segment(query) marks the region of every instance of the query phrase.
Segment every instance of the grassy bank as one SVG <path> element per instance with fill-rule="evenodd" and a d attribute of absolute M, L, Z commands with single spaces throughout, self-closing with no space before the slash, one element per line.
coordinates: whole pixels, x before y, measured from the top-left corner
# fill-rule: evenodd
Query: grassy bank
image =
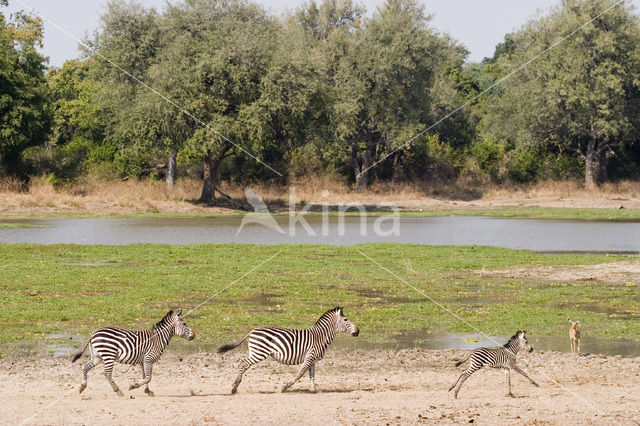
<path fill-rule="evenodd" d="M 192 313 L 188 321 L 197 331 L 200 345 L 235 339 L 253 327 L 264 323 L 305 327 L 325 309 L 344 304 L 347 314 L 366 331 L 376 330 L 371 339 L 388 337 L 407 329 L 443 328 L 456 332 L 474 332 L 469 327 L 362 256 L 360 250 L 485 332 L 492 334 L 509 334 L 519 327 L 541 334 L 566 333 L 567 318 L 579 317 L 593 336 L 640 338 L 640 297 L 635 283 L 626 279 L 616 282 L 557 280 L 553 278 L 491 274 L 491 270 L 541 266 L 590 265 L 634 259 L 628 256 L 576 254 L 548 255 L 527 251 L 484 247 L 442 247 L 372 244 L 349 247 L 299 246 L 196 245 L 192 246 L 141 245 L 121 246 L 51 246 L 0 244 L 1 267 L 0 298 L 2 308 L 0 315 L 0 344 L 6 353 L 46 342 L 50 334 L 86 335 L 99 326 L 118 325 L 147 328 L 170 308 L 182 307 L 186 311 L 198 305 L 280 250 L 280 254 Z"/>

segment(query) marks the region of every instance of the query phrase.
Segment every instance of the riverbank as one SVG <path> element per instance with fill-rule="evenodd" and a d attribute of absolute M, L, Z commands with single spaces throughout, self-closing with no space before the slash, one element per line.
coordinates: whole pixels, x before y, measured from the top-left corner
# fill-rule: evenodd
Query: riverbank
<path fill-rule="evenodd" d="M 139 367 L 116 365 L 113 378 L 125 392 L 125 398 L 116 397 L 103 376 L 101 365 L 89 373 L 88 387 L 81 396 L 77 394 L 84 358 L 72 365 L 68 358 L 34 357 L 0 359 L 0 385 L 4 400 L 0 407 L 0 423 L 13 424 L 26 421 L 30 424 L 225 424 L 251 423 L 274 424 L 283 422 L 313 424 L 561 424 L 608 424 L 637 425 L 640 394 L 636 391 L 640 358 L 621 358 L 595 355 L 583 356 L 537 351 L 519 356 L 519 365 L 541 385 L 537 389 L 516 373 L 512 374 L 512 387 L 515 398 L 508 397 L 505 375 L 501 371 L 489 369 L 476 372 L 463 386 L 456 401 L 447 390 L 465 367 L 455 368 L 453 362 L 468 353 L 460 350 L 432 351 L 418 349 L 398 351 L 354 351 L 329 349 L 324 359 L 317 364 L 316 379 L 320 394 L 310 394 L 308 377 L 304 377 L 286 393 L 280 394 L 278 389 L 296 373 L 298 367 L 281 365 L 272 360 L 264 361 L 248 371 L 236 395 L 229 395 L 230 386 L 236 374 L 236 363 L 246 352 L 246 347 L 222 356 L 212 353 L 185 354 L 181 363 L 170 349 L 154 367 L 151 387 L 156 397 L 147 397 L 141 389 L 127 391 L 128 385 L 140 377 Z"/>
<path fill-rule="evenodd" d="M 489 335 L 512 335 L 514 327 L 526 328 L 536 335 L 566 336 L 568 317 L 581 319 L 590 337 L 640 339 L 640 295 L 637 290 L 640 280 L 636 256 L 593 254 L 545 254 L 528 251 L 476 246 L 426 246 L 402 244 L 366 244 L 350 246 L 204 244 L 183 246 L 144 244 L 121 246 L 0 244 L 0 255 L 3 260 L 0 292 L 2 332 L 0 336 L 1 354 L 54 352 L 58 349 L 77 345 L 95 328 L 108 325 L 147 329 L 171 308 L 197 309 L 189 315 L 189 324 L 199 330 L 198 345 L 214 345 L 264 323 L 307 328 L 326 309 L 343 305 L 348 316 L 368 333 L 366 339 L 372 342 L 388 340 L 401 333 L 440 330 L 452 333 L 477 333 L 476 327 Z"/>
<path fill-rule="evenodd" d="M 374 184 L 366 194 L 354 192 L 349 186 L 325 179 L 310 179 L 293 185 L 298 210 L 307 203 L 332 206 L 351 204 L 363 204 L 371 212 L 382 206 L 394 205 L 404 214 L 429 216 L 466 215 L 483 215 L 507 217 L 526 217 L 566 219 L 598 219 L 625 220 L 640 219 L 640 183 L 628 182 L 606 185 L 595 191 L 586 191 L 572 182 L 548 182 L 525 188 L 505 188 L 486 186 L 468 188 L 462 185 L 438 185 L 417 187 L 405 184 Z M 14 187 L 0 184 L 0 218 L 39 217 L 69 217 L 151 215 L 192 216 L 245 213 L 236 207 L 246 200 L 242 187 L 224 185 L 222 189 L 236 201 L 234 205 L 223 202 L 221 207 L 211 207 L 196 202 L 200 189 L 200 182 L 183 178 L 169 191 L 161 181 L 93 182 L 77 183 L 72 187 L 56 190 L 51 185 L 35 180 L 26 191 L 19 191 Z M 262 198 L 272 213 L 289 211 L 290 187 L 256 186 L 253 191 Z"/>

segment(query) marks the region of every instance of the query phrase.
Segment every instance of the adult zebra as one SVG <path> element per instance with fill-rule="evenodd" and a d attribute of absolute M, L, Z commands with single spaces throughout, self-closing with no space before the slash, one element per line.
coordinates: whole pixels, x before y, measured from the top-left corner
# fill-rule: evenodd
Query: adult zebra
<path fill-rule="evenodd" d="M 87 373 L 101 361 L 104 361 L 104 375 L 118 396 L 124 396 L 114 381 L 112 377 L 113 366 L 115 361 L 125 364 L 141 365 L 143 381 L 130 385 L 129 390 L 145 385 L 145 392 L 150 396 L 155 395 L 149 389 L 148 385 L 152 377 L 152 366 L 160 357 L 171 339 L 175 335 L 191 340 L 195 337 L 194 333 L 182 318 L 182 310 L 172 311 L 167 313 L 151 330 L 133 331 L 109 327 L 96 330 L 90 337 L 82 350 L 73 357 L 72 363 L 81 357 L 88 347 L 90 347 L 91 360 L 85 366 L 83 370 L 83 380 L 78 393 L 83 392 L 87 385 Z"/>
<path fill-rule="evenodd" d="M 315 380 L 315 363 L 322 359 L 327 347 L 333 340 L 338 332 L 349 333 L 354 336 L 359 336 L 359 329 L 344 315 L 342 307 L 337 307 L 324 313 L 311 328 L 302 330 L 277 327 L 269 327 L 257 328 L 253 330 L 237 343 L 222 346 L 217 350 L 220 354 L 235 348 L 248 338 L 249 355 L 240 362 L 239 373 L 233 384 L 231 393 L 235 394 L 245 372 L 253 365 L 265 359 L 270 356 L 281 363 L 288 365 L 302 364 L 295 378 L 283 386 L 282 391 L 283 393 L 305 374 L 308 369 L 313 392 L 317 392 Z"/>
<path fill-rule="evenodd" d="M 471 359 L 469 368 L 462 373 L 456 381 L 448 390 L 451 391 L 458 385 L 455 391 L 455 398 L 457 398 L 458 393 L 463 383 L 475 372 L 485 366 L 504 369 L 507 377 L 508 385 L 508 395 L 512 397 L 514 396 L 511 390 L 510 373 L 513 370 L 519 373 L 529 380 L 534 386 L 538 387 L 540 386 L 521 369 L 516 364 L 516 355 L 522 348 L 531 353 L 533 349 L 524 335 L 527 330 L 518 331 L 506 344 L 498 348 L 480 348 L 475 350 L 468 356 L 464 359 L 456 363 L 456 367 Z"/>

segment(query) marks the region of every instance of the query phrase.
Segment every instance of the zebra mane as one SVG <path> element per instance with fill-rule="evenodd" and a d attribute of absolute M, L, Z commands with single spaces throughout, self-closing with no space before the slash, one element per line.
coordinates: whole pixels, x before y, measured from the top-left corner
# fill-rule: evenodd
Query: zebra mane
<path fill-rule="evenodd" d="M 342 307 L 338 307 L 331 309 L 326 312 L 323 314 L 321 316 L 316 322 L 316 324 L 320 322 L 324 319 L 328 318 L 331 316 L 335 313 L 337 313 L 341 314 L 343 309 Z"/>
<path fill-rule="evenodd" d="M 170 323 L 172 318 L 174 314 L 174 310 L 171 310 L 157 323 L 153 326 L 152 330 L 157 330 Z"/>
<path fill-rule="evenodd" d="M 508 342 L 503 345 L 504 348 L 507 348 L 513 341 L 518 339 L 518 335 L 522 332 L 521 331 L 517 331 L 508 341 Z"/>

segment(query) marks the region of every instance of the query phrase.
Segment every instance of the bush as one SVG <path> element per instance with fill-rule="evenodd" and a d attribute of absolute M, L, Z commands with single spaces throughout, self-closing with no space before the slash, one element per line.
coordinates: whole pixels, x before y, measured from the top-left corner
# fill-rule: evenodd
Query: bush
<path fill-rule="evenodd" d="M 542 166 L 543 162 L 540 155 L 534 150 L 530 148 L 519 148 L 511 152 L 510 160 L 507 162 L 508 175 L 511 180 L 517 183 L 533 183 L 538 179 Z"/>
<path fill-rule="evenodd" d="M 501 165 L 503 164 L 505 155 L 505 145 L 493 140 L 485 138 L 473 144 L 471 148 L 471 155 L 482 172 L 486 173 L 493 181 L 498 182 L 500 179 L 500 173 Z"/>

